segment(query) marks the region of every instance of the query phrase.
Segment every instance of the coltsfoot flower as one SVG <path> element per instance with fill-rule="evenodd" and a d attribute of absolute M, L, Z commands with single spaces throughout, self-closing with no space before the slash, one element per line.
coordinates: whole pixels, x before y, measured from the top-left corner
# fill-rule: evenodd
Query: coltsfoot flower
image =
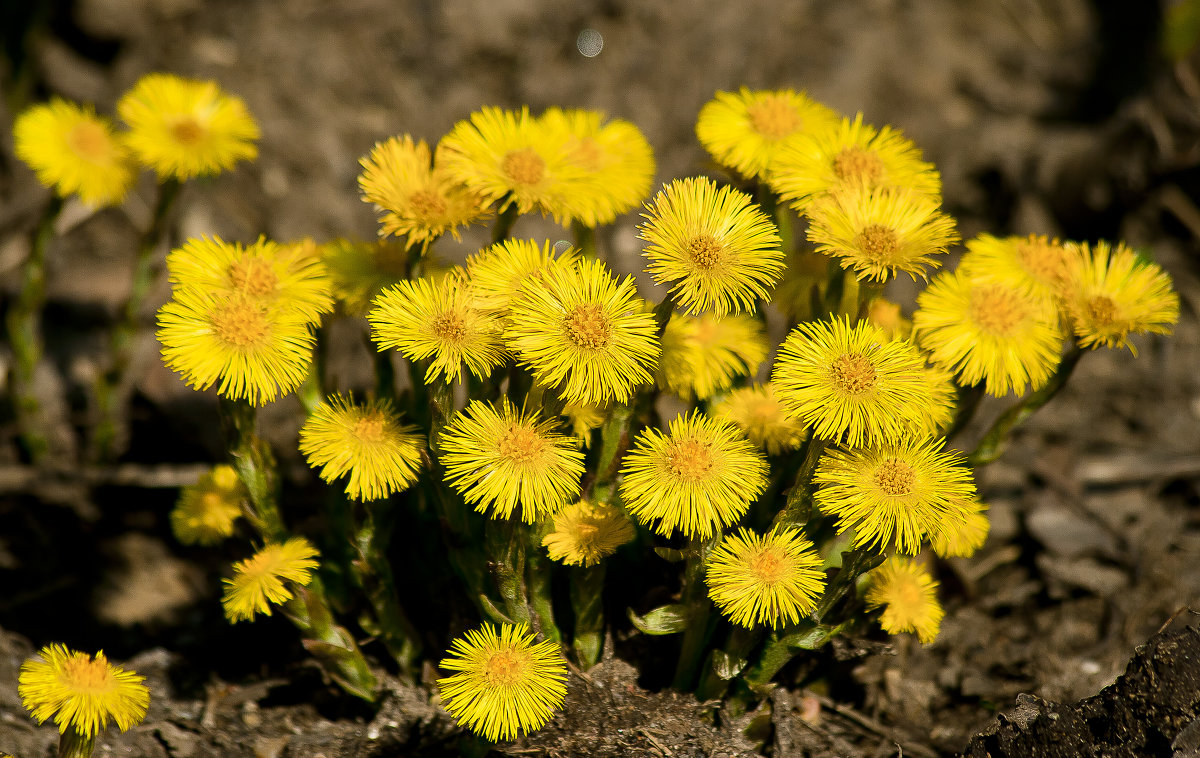
<path fill-rule="evenodd" d="M 772 384 L 768 383 L 733 390 L 712 408 L 714 418 L 730 421 L 737 425 L 752 443 L 764 449 L 768 455 L 777 455 L 797 449 L 804 440 L 806 428 L 787 413 L 784 405 L 777 397 Z"/>
<path fill-rule="evenodd" d="M 724 538 L 705 563 L 705 574 L 711 599 L 733 622 L 749 629 L 762 624 L 774 628 L 794 623 L 814 609 L 826 583 L 821 561 L 812 543 L 796 530 L 774 531 L 762 536 L 744 528 Z"/>
<path fill-rule="evenodd" d="M 255 614 L 272 615 L 271 604 L 283 604 L 294 596 L 284 582 L 306 587 L 311 581 L 313 572 L 319 565 L 315 559 L 319 552 L 303 537 L 293 537 L 280 544 L 267 544 L 250 558 L 234 564 L 232 578 L 224 579 L 225 589 L 222 600 L 226 617 L 232 623 L 253 618 Z"/>
<path fill-rule="evenodd" d="M 356 405 L 352 399 L 335 394 L 316 408 L 300 430 L 299 449 L 311 466 L 319 467 L 321 479 L 328 483 L 348 474 L 349 478 L 345 490 L 347 497 L 365 501 L 382 499 L 407 488 L 416 481 L 421 464 L 421 452 L 427 442 L 416 426 L 402 425 L 389 400 L 379 399 Z"/>
<path fill-rule="evenodd" d="M 892 557 L 870 573 L 870 585 L 864 597 L 869 608 L 885 607 L 879 623 L 888 634 L 894 635 L 914 631 L 921 643 L 928 644 L 936 639 L 944 613 L 937 596 L 938 583 L 918 560 L 898 557 Z"/>
<path fill-rule="evenodd" d="M 365 317 L 370 309 L 373 301 L 381 292 L 407 278 L 407 251 L 403 244 L 393 240 L 378 240 L 367 242 L 344 239 L 336 239 L 321 245 L 320 254 L 327 271 L 333 296 L 348 316 Z"/>
<path fill-rule="evenodd" d="M 940 529 L 930 536 L 931 547 L 937 555 L 943 558 L 956 557 L 970 558 L 984 545 L 990 530 L 990 522 L 986 514 L 988 507 L 975 497 L 953 502 L 954 510 L 961 512 L 965 516 L 960 522 L 948 518 Z"/>
<path fill-rule="evenodd" d="M 731 387 L 737 378 L 752 375 L 770 351 L 761 323 L 751 316 L 733 315 L 718 319 L 710 314 L 695 316 L 673 313 L 662 336 L 662 355 L 656 377 L 657 386 L 684 399 L 706 399 Z"/>
<path fill-rule="evenodd" d="M 568 565 L 592 566 L 597 564 L 604 558 L 615 552 L 617 548 L 633 540 L 635 533 L 628 517 L 621 508 L 607 503 L 582 500 L 559 511 L 553 518 L 553 530 L 543 538 L 542 545 L 546 547 L 550 558 Z"/>
<path fill-rule="evenodd" d="M 579 253 L 573 248 L 560 249 L 549 241 L 539 244 L 532 240 L 508 239 L 495 244 L 468 258 L 466 268 L 471 290 L 472 302 L 475 308 L 507 317 L 512 302 L 525 290 L 542 283 L 547 272 L 552 269 L 570 269 L 578 263 Z"/>
<path fill-rule="evenodd" d="M 183 488 L 178 501 L 170 514 L 171 529 L 178 540 L 184 545 L 214 545 L 233 534 L 235 521 L 242 515 L 243 503 L 248 499 L 249 494 L 236 471 L 229 464 L 219 464 L 200 477 L 197 483 Z"/>
<path fill-rule="evenodd" d="M 1070 270 L 1072 260 L 1078 257 L 1078 247 L 1070 250 L 1056 239 L 1049 239 L 1045 235 L 1013 236 L 1000 238 L 984 233 L 966 242 L 967 251 L 960 261 L 957 271 L 975 279 L 991 280 L 1011 288 L 1028 290 L 1037 297 L 1050 300 L 1060 295 Z"/>
<path fill-rule="evenodd" d="M 22 664 L 18 678 L 18 692 L 24 706 L 39 724 L 52 717 L 62 735 L 72 732 L 90 747 L 83 755 L 89 755 L 91 740 L 107 727 L 111 720 L 122 732 L 141 722 L 145 716 L 150 700 L 150 690 L 143 684 L 145 677 L 110 664 L 102 651 L 93 657 L 85 653 L 72 651 L 62 644 L 56 643 L 42 648 L 36 655 Z"/>
<path fill-rule="evenodd" d="M 529 733 L 542 727 L 565 700 L 567 669 L 557 644 L 551 641 L 536 642 L 533 633 L 523 626 L 503 625 L 499 628 L 486 624 L 453 641 L 448 656 L 439 663 L 440 668 L 457 673 L 437 680 L 443 707 L 463 726 L 493 742 L 512 739 L 522 732 Z"/>

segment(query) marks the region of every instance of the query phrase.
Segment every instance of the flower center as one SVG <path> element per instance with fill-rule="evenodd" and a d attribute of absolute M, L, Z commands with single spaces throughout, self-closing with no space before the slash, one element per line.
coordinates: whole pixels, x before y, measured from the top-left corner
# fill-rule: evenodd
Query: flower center
<path fill-rule="evenodd" d="M 359 441 L 367 444 L 377 444 L 383 441 L 385 421 L 381 414 L 376 412 L 358 419 L 351 434 Z"/>
<path fill-rule="evenodd" d="M 907 618 L 916 618 L 922 605 L 922 598 L 921 587 L 916 581 L 908 580 L 901 580 L 894 583 L 891 589 L 888 605 L 895 612 L 901 614 Z"/>
<path fill-rule="evenodd" d="M 524 667 L 524 659 L 513 650 L 501 650 L 491 655 L 487 660 L 484 666 L 484 676 L 489 687 L 510 686 L 520 682 Z"/>
<path fill-rule="evenodd" d="M 869 224 L 863 228 L 855 238 L 855 243 L 870 260 L 879 263 L 886 263 L 894 259 L 900 248 L 899 238 L 892 228 L 877 224 Z"/>
<path fill-rule="evenodd" d="M 543 180 L 545 173 L 545 161 L 531 148 L 527 147 L 509 152 L 503 157 L 501 169 L 516 185 L 534 185 Z"/>
<path fill-rule="evenodd" d="M 278 280 L 270 265 L 263 261 L 250 258 L 245 258 L 232 262 L 229 269 L 229 279 L 234 289 L 244 294 L 254 297 L 262 297 L 274 293 Z"/>
<path fill-rule="evenodd" d="M 687 253 L 694 265 L 703 270 L 711 270 L 718 267 L 722 262 L 725 256 L 725 246 L 721 241 L 708 234 L 702 234 L 687 241 L 686 246 Z"/>
<path fill-rule="evenodd" d="M 68 144 L 72 150 L 78 157 L 91 162 L 99 163 L 110 158 L 113 146 L 109 135 L 101 125 L 90 121 L 84 121 L 73 127 L 67 137 Z"/>
<path fill-rule="evenodd" d="M 760 583 L 767 585 L 773 585 L 783 580 L 786 574 L 786 566 L 782 556 L 778 550 L 772 549 L 767 549 L 751 557 L 748 562 L 750 571 Z"/>
<path fill-rule="evenodd" d="M 673 443 L 665 452 L 665 457 L 668 469 L 677 479 L 686 483 L 699 483 L 708 478 L 714 467 L 714 460 L 710 446 L 700 441 L 689 439 Z"/>
<path fill-rule="evenodd" d="M 440 217 L 446 214 L 447 207 L 445 201 L 435 192 L 427 190 L 419 190 L 409 196 L 409 202 L 412 207 L 414 216 L 420 219 L 428 219 Z"/>
<path fill-rule="evenodd" d="M 572 157 L 575 163 L 589 172 L 598 172 L 604 164 L 604 152 L 592 137 L 584 137 L 577 141 L 572 152 Z"/>
<path fill-rule="evenodd" d="M 875 386 L 877 377 L 875 369 L 870 360 L 864 356 L 857 354 L 844 354 L 837 357 L 830 366 L 832 382 L 836 388 L 846 395 L 859 395 L 867 392 Z"/>
<path fill-rule="evenodd" d="M 838 178 L 844 181 L 860 181 L 870 186 L 877 185 L 882 176 L 884 168 L 882 161 L 876 154 L 856 147 L 847 147 L 840 151 L 833 159 L 833 171 Z"/>
<path fill-rule="evenodd" d="M 1000 286 L 993 286 L 976 287 L 971 294 L 968 311 L 970 319 L 983 330 L 995 336 L 1004 337 L 1011 336 L 1028 315 L 1028 307 L 1018 293 Z"/>
<path fill-rule="evenodd" d="M 459 312 L 451 310 L 435 315 L 430 323 L 430 329 L 434 337 L 439 339 L 446 343 L 455 344 L 463 342 L 466 337 L 466 326 L 464 320 Z"/>
<path fill-rule="evenodd" d="M 547 445 L 546 440 L 534 430 L 528 427 L 513 423 L 506 431 L 502 433 L 497 443 L 498 453 L 504 460 L 519 464 L 527 464 L 540 458 L 543 454 Z"/>
<path fill-rule="evenodd" d="M 884 494 L 893 497 L 904 497 L 911 493 L 916 482 L 916 475 L 913 469 L 906 463 L 893 457 L 882 462 L 875 473 L 875 483 Z"/>
<path fill-rule="evenodd" d="M 599 533 L 599 528 L 596 524 L 587 522 L 580 522 L 575 527 L 575 538 L 581 549 L 593 549 L 596 538 Z"/>
<path fill-rule="evenodd" d="M 175 139 L 180 143 L 186 146 L 193 146 L 202 140 L 205 131 L 195 118 L 190 116 L 186 116 L 179 119 L 172 124 L 170 130 Z"/>
<path fill-rule="evenodd" d="M 867 317 L 871 323 L 891 335 L 895 335 L 901 327 L 902 320 L 900 305 L 877 297 L 869 303 Z"/>
<path fill-rule="evenodd" d="M 1118 308 L 1112 299 L 1104 295 L 1098 295 L 1087 300 L 1086 306 L 1089 319 L 1096 328 L 1110 327 L 1117 320 Z"/>
<path fill-rule="evenodd" d="M 1065 252 L 1060 245 L 1051 244 L 1043 239 L 1033 238 L 1016 242 L 1016 257 L 1024 269 L 1037 281 L 1048 284 L 1059 284 L 1066 276 L 1066 261 Z"/>
<path fill-rule="evenodd" d="M 780 139 L 794 133 L 799 130 L 802 124 L 802 120 L 796 109 L 791 105 L 787 99 L 777 96 L 769 96 L 747 107 L 747 113 L 752 129 L 761 135 L 769 139 Z"/>
<path fill-rule="evenodd" d="M 62 664 L 62 679 L 64 684 L 73 691 L 80 693 L 89 693 L 104 692 L 112 688 L 112 682 L 107 662 L 101 657 L 90 661 L 86 655 L 73 656 Z"/>
<path fill-rule="evenodd" d="M 567 337 L 573 344 L 582 349 L 597 350 L 607 347 L 611 339 L 612 331 L 611 324 L 599 305 L 593 304 L 582 304 L 573 308 L 566 318 L 564 324 Z"/>
<path fill-rule="evenodd" d="M 216 337 L 229 346 L 244 348 L 259 346 L 265 342 L 269 332 L 269 324 L 264 308 L 247 300 L 239 299 L 216 306 L 210 314 L 210 322 Z"/>

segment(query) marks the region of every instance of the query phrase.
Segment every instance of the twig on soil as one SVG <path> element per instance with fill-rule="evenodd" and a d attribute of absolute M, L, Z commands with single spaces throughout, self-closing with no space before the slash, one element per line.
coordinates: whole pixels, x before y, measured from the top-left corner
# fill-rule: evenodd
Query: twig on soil
<path fill-rule="evenodd" d="M 866 715 L 859 712 L 848 706 L 840 704 L 825 696 L 806 691 L 806 695 L 813 697 L 825 708 L 834 712 L 870 732 L 895 743 L 897 747 L 921 758 L 938 758 L 938 753 L 923 745 L 905 742 L 898 739 L 895 731 Z"/>

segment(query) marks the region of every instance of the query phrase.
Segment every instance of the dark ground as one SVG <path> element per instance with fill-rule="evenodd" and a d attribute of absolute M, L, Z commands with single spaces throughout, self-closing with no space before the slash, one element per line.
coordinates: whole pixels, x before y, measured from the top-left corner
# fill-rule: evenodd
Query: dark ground
<path fill-rule="evenodd" d="M 656 150 L 660 181 L 711 169 L 691 133 L 696 113 L 716 89 L 793 86 L 840 110 L 903 129 L 943 171 L 946 203 L 964 235 L 1043 233 L 1076 239 L 1122 238 L 1148 252 L 1172 274 L 1183 299 L 1181 323 L 1171 339 L 1140 342 L 1140 352 L 1086 355 L 1069 389 L 1022 430 L 1004 458 L 978 475 L 993 518 L 992 536 L 979 556 L 939 567 L 948 611 L 939 639 L 925 648 L 906 638 L 845 641 L 786 671 L 796 686 L 778 690 L 768 709 L 729 725 L 685 696 L 639 689 L 635 672 L 618 657 L 572 683 L 569 707 L 542 732 L 507 749 L 512 755 L 751 755 L 757 747 L 742 726 L 777 756 L 1090 755 L 1200 756 L 1200 647 L 1187 606 L 1200 608 L 1200 331 L 1196 317 L 1200 286 L 1200 65 L 1167 63 L 1155 53 L 1162 18 L 1154 2 L 1055 0 L 669 3 L 473 0 L 426 2 L 283 0 L 80 0 L 49 6 L 49 30 L 28 49 L 36 96 L 52 92 L 95 103 L 104 112 L 141 73 L 158 69 L 211 78 L 245 98 L 264 129 L 259 162 L 186 189 L 175 230 L 178 238 L 215 233 L 230 239 L 374 236 L 375 216 L 356 194 L 357 159 L 384 137 L 405 131 L 432 141 L 482 104 L 596 107 L 639 124 Z M 15 697 L 16 667 L 34 648 L 54 640 L 107 654 L 150 676 L 155 698 L 145 725 L 107 742 L 119 754 L 139 756 L 363 756 L 456 754 L 466 745 L 421 689 L 395 686 L 377 714 L 337 694 L 306 659 L 279 618 L 231 628 L 220 617 L 219 576 L 233 554 L 184 549 L 171 539 L 166 517 L 178 485 L 222 454 L 210 397 L 193 394 L 159 364 L 149 328 L 140 341 L 128 452 L 117 469 L 36 473 L 21 464 L 8 419 L 0 427 L 0 597 L 0 667 L 0 749 L 24 758 L 51 755 L 53 728 L 34 729 Z M 47 386 L 61 389 L 60 452 L 69 461 L 108 325 L 127 290 L 132 248 L 149 215 L 149 185 L 122 208 L 91 215 L 70 206 L 50 259 Z M 0 286 L 11 296 L 44 193 L 12 158 L 7 113 L 0 120 Z M 624 217 L 600 241 L 628 271 L 636 267 L 635 217 Z M 270 430 L 282 449 L 293 446 L 297 408 L 284 401 L 271 409 Z M 585 27 L 605 36 L 601 55 L 585 59 L 573 43 Z M 515 233 L 563 235 L 552 227 L 522 220 Z M 166 298 L 165 284 L 152 294 L 146 317 Z M 307 474 L 292 460 L 291 485 Z"/>

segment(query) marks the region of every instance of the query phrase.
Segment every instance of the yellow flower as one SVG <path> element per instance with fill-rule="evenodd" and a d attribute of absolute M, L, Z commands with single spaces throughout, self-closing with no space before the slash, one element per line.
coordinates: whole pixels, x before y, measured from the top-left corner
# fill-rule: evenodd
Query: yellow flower
<path fill-rule="evenodd" d="M 191 388 L 204 390 L 219 382 L 217 392 L 231 399 L 245 399 L 253 405 L 274 401 L 279 395 L 289 393 L 301 384 L 308 372 L 314 340 L 309 323 L 302 315 L 267 305 L 242 295 L 227 295 L 189 287 L 176 290 L 172 299 L 158 313 L 158 339 L 161 344 L 164 363 L 179 374 Z"/>
<path fill-rule="evenodd" d="M 535 209 L 563 224 L 580 217 L 582 210 L 575 197 L 584 171 L 570 159 L 568 144 L 569 134 L 546 128 L 531 116 L 526 107 L 516 112 L 493 107 L 487 107 L 470 115 L 470 120 L 458 122 L 439 144 L 438 161 L 451 179 L 461 183 L 490 201 L 502 200 L 500 211 L 515 203 L 518 213 L 528 213 Z"/>
<path fill-rule="evenodd" d="M 567 403 L 561 414 L 571 422 L 572 436 L 580 439 L 585 447 L 589 445 L 591 431 L 603 425 L 608 417 L 608 411 L 605 406 L 587 403 Z"/>
<path fill-rule="evenodd" d="M 713 409 L 714 418 L 731 421 L 739 427 L 752 443 L 765 450 L 768 455 L 778 455 L 798 448 L 805 439 L 806 429 L 787 414 L 783 404 L 776 395 L 771 383 L 732 390 Z"/>
<path fill-rule="evenodd" d="M 923 372 L 930 395 L 930 402 L 927 413 L 909 429 L 918 436 L 933 437 L 942 436 L 952 424 L 956 413 L 958 400 L 958 388 L 951 373 L 936 365 L 925 365 Z"/>
<path fill-rule="evenodd" d="M 907 339 L 911 336 L 913 322 L 903 317 L 900 305 L 879 297 L 870 300 L 867 305 L 866 319 L 884 333 L 886 340 Z"/>
<path fill-rule="evenodd" d="M 732 386 L 735 378 L 754 374 L 770 350 L 760 322 L 753 317 L 736 315 L 718 319 L 707 313 L 698 317 L 673 313 L 662 336 L 662 356 L 656 376 L 658 386 L 684 399 L 706 399 Z"/>
<path fill-rule="evenodd" d="M 813 499 L 823 512 L 839 517 L 838 532 L 855 529 L 854 545 L 885 549 L 893 545 L 900 552 L 914 554 L 919 551 L 921 540 L 942 530 L 943 526 L 961 521 L 966 515 L 962 505 L 976 493 L 973 479 L 961 452 L 942 450 L 945 440 L 921 440 L 909 438 L 898 443 L 864 448 L 828 450 L 819 460 L 813 481 L 820 486 Z"/>
<path fill-rule="evenodd" d="M 623 460 L 620 490 L 626 509 L 644 526 L 656 521 L 655 531 L 668 537 L 678 530 L 688 537 L 708 538 L 717 530 L 737 522 L 766 487 L 767 464 L 761 454 L 730 423 L 709 418 L 696 411 L 689 416 L 676 418 L 669 423 L 667 434 L 652 428 L 642 432 Z"/>
<path fill-rule="evenodd" d="M 885 607 L 880 620 L 881 627 L 891 635 L 915 631 L 921 643 L 928 644 L 936 639 L 944 612 L 937 598 L 938 583 L 918 560 L 892 557 L 870 573 L 870 586 L 865 595 L 865 599 L 869 608 Z"/>
<path fill-rule="evenodd" d="M 542 545 L 547 548 L 550 558 L 568 565 L 592 566 L 597 564 L 604 558 L 615 552 L 617 548 L 633 540 L 635 532 L 627 516 L 620 508 L 606 503 L 583 500 L 559 511 L 553 518 L 553 530 L 543 538 Z"/>
<path fill-rule="evenodd" d="M 390 400 L 372 400 L 360 406 L 336 393 L 316 408 L 300 430 L 299 449 L 311 466 L 321 468 L 320 476 L 327 484 L 349 473 L 345 493 L 351 498 L 364 501 L 381 499 L 406 489 L 416 481 L 421 464 L 421 453 L 427 441 L 415 426 L 402 426 Z"/>
<path fill-rule="evenodd" d="M 529 733 L 542 727 L 565 699 L 567 670 L 557 644 L 551 641 L 535 642 L 535 636 L 524 626 L 502 625 L 499 630 L 485 623 L 480 629 L 466 632 L 465 636 L 454 640 L 446 658 L 439 663 L 440 668 L 457 673 L 437 681 L 442 704 L 458 723 L 492 742 L 513 739 L 521 732 Z"/>
<path fill-rule="evenodd" d="M 429 243 L 448 231 L 455 240 L 460 240 L 459 228 L 485 219 L 490 213 L 485 200 L 454 180 L 444 168 L 432 164 L 430 148 L 423 140 L 414 143 L 409 134 L 376 144 L 370 156 L 359 159 L 364 172 L 357 178 L 364 201 L 375 204 L 381 213 L 381 235 L 406 236 L 405 248 L 418 243 Z"/>
<path fill-rule="evenodd" d="M 643 134 L 635 125 L 621 119 L 614 119 L 602 125 L 605 115 L 598 111 L 574 109 L 564 110 L 554 107 L 543 113 L 538 122 L 547 130 L 568 135 L 565 142 L 568 157 L 581 171 L 575 198 L 578 218 L 587 226 L 592 227 L 612 223 L 618 215 L 627 212 L 643 201 L 649 192 L 655 169 L 652 151 Z"/>
<path fill-rule="evenodd" d="M 167 256 L 168 277 L 176 288 L 202 289 L 221 296 L 235 297 L 241 296 L 249 300 L 294 311 L 316 326 L 320 321 L 321 315 L 333 311 L 333 302 L 329 280 L 324 266 L 311 243 L 278 244 L 261 237 L 254 244 L 244 247 L 239 243 L 226 243 L 218 237 L 191 239 Z"/>
<path fill-rule="evenodd" d="M 536 413 L 520 413 L 505 399 L 498 410 L 489 403 L 477 400 L 453 417 L 442 431 L 440 460 L 445 469 L 445 480 L 481 513 L 490 508 L 492 518 L 508 519 L 519 504 L 523 522 L 530 524 L 557 511 L 579 493 L 579 483 L 584 470 L 582 453 L 574 447 L 571 438 L 556 433 L 557 422 L 553 420 L 539 421 Z"/>
<path fill-rule="evenodd" d="M 1136 348 L 1128 339 L 1129 335 L 1145 333 L 1169 334 L 1179 315 L 1179 297 L 1171 288 L 1171 279 L 1159 266 L 1143 258 L 1122 243 L 1111 246 L 1102 240 L 1093 248 L 1082 242 L 1077 247 L 1078 253 L 1070 267 L 1063 291 L 1065 305 L 1080 345 L 1084 347 L 1128 347 L 1136 356 Z"/>
<path fill-rule="evenodd" d="M 196 176 L 216 174 L 231 167 L 240 160 L 253 160 L 257 155 L 256 141 L 260 135 L 257 125 L 240 98 L 222 92 L 215 82 L 191 80 L 165 73 L 152 73 L 142 77 L 118 102 L 118 113 L 130 128 L 127 141 L 136 159 L 156 171 L 160 178 L 174 177 L 183 180 Z"/>
<path fill-rule="evenodd" d="M 817 600 L 824 590 L 825 580 L 821 559 L 817 554 L 812 543 L 796 530 L 773 531 L 761 537 L 749 529 L 742 528 L 736 535 L 727 536 L 712 553 L 705 564 L 705 575 L 710 597 L 723 613 L 738 625 L 749 628 L 762 624 L 775 628 L 796 623 L 815 608 Z"/>
<path fill-rule="evenodd" d="M 107 727 L 110 719 L 122 732 L 140 723 L 145 716 L 150 700 L 149 690 L 143 683 L 145 677 L 110 664 L 102 651 L 93 657 L 85 653 L 72 651 L 62 644 L 56 643 L 41 648 L 35 657 L 27 660 L 21 665 L 18 681 L 18 692 L 24 706 L 39 724 L 52 717 L 62 735 L 71 730 L 89 741 Z"/>
<path fill-rule="evenodd" d="M 936 201 L 910 190 L 850 188 L 813 203 L 808 210 L 810 222 L 807 235 L 818 251 L 841 260 L 842 266 L 856 273 L 857 278 L 885 282 L 902 271 L 926 280 L 928 267 L 937 268 L 941 263 L 935 256 L 945 255 L 948 247 L 959 240 L 953 219 L 939 210 Z"/>
<path fill-rule="evenodd" d="M 172 530 L 182 544 L 214 545 L 233 534 L 234 522 L 242 513 L 243 502 L 249 497 L 248 492 L 234 469 L 226 464 L 220 464 L 201 476 L 197 483 L 183 488 L 178 501 L 170 515 Z"/>
<path fill-rule="evenodd" d="M 804 322 L 791 332 L 781 346 L 771 378 L 777 396 L 790 413 L 822 439 L 842 441 L 851 446 L 876 443 L 897 438 L 913 427 L 923 424 L 931 409 L 930 391 L 923 372 L 924 360 L 910 342 L 903 340 L 886 341 L 883 334 L 866 321 L 851 327 L 847 319 L 827 322 Z"/>
<path fill-rule="evenodd" d="M 808 98 L 805 94 L 787 90 L 768 90 L 752 91 L 743 86 L 738 94 L 720 91 L 700 110 L 696 126 L 697 137 L 706 150 L 720 163 L 735 169 L 746 178 L 766 178 L 777 156 L 786 148 L 804 139 L 807 135 L 836 123 L 837 115 L 833 110 Z"/>
<path fill-rule="evenodd" d="M 967 251 L 960 261 L 957 271 L 974 279 L 984 279 L 1002 284 L 1010 288 L 1028 290 L 1036 297 L 1052 299 L 1060 295 L 1073 259 L 1078 259 L 1078 248 L 1069 249 L 1057 240 L 1050 240 L 1045 236 L 1012 237 L 1000 238 L 984 233 L 966 243 Z"/>
<path fill-rule="evenodd" d="M 546 270 L 542 285 L 525 288 L 511 304 L 509 325 L 505 337 L 508 347 L 521 362 L 530 368 L 538 384 L 557 389 L 566 402 L 606 403 L 628 401 L 636 385 L 649 383 L 659 352 L 654 319 L 638 296 L 632 278 L 617 281 L 600 261 L 588 260 L 574 267 L 557 267 Z"/>
<path fill-rule="evenodd" d="M 854 188 L 863 188 L 869 191 L 881 188 L 910 189 L 933 200 L 935 205 L 940 205 L 941 179 L 933 164 L 924 161 L 920 150 L 899 132 L 886 125 L 878 130 L 863 121 L 860 112 L 853 120 L 847 118 L 812 133 L 808 139 L 798 141 L 778 154 L 768 178 L 772 188 L 798 211 L 806 212 L 813 201 Z"/>
<path fill-rule="evenodd" d="M 990 523 L 986 513 L 988 507 L 974 498 L 954 502 L 955 511 L 960 511 L 965 515 L 962 520 L 947 519 L 940 530 L 931 535 L 930 543 L 935 553 L 942 558 L 957 557 L 967 558 L 975 554 L 985 543 L 990 530 Z"/>
<path fill-rule="evenodd" d="M 691 313 L 712 309 L 717 315 L 753 310 L 757 299 L 767 299 L 784 266 L 784 257 L 778 232 L 773 222 L 755 206 L 748 195 L 728 186 L 718 188 L 715 182 L 702 176 L 674 181 L 654 197 L 643 216 L 648 220 L 639 226 L 639 236 L 648 243 L 644 255 L 649 260 L 647 271 L 657 283 L 669 288 L 678 306 Z"/>
<path fill-rule="evenodd" d="M 406 279 L 407 252 L 404 246 L 393 241 L 383 240 L 360 242 L 344 239 L 335 239 L 321 246 L 321 256 L 327 271 L 333 296 L 348 316 L 365 317 L 374 299 L 385 289 Z"/>
<path fill-rule="evenodd" d="M 77 193 L 83 203 L 93 207 L 120 204 L 137 176 L 126 146 L 113 134 L 111 123 L 106 119 L 96 115 L 90 106 L 82 106 L 54 97 L 49 103 L 36 105 L 22 112 L 15 121 L 13 128 L 16 155 L 34 170 L 40 182 L 63 197 Z"/>
<path fill-rule="evenodd" d="M 226 617 L 232 623 L 244 620 L 251 620 L 256 613 L 271 615 L 271 604 L 280 605 L 294 597 L 284 582 L 307 586 L 312 578 L 312 571 L 318 567 L 316 548 L 305 538 L 293 537 L 280 544 L 267 544 L 250 558 L 234 564 L 234 577 L 222 581 L 226 585 L 222 601 Z"/>
<path fill-rule="evenodd" d="M 372 340 L 382 349 L 396 348 L 407 358 L 415 361 L 430 359 L 425 378 L 427 384 L 432 384 L 439 375 L 448 383 L 459 380 L 464 362 L 471 375 L 482 378 L 504 363 L 506 356 L 500 340 L 502 324 L 496 316 L 473 308 L 469 285 L 460 274 L 455 273 L 434 281 L 427 278 L 400 282 L 379 295 L 367 317 L 372 327 Z"/>
<path fill-rule="evenodd" d="M 541 284 L 548 270 L 574 267 L 580 259 L 577 251 L 570 247 L 562 249 L 546 240 L 541 246 L 532 240 L 508 239 L 495 244 L 468 258 L 466 268 L 471 287 L 473 305 L 479 309 L 507 317 L 511 302 L 526 289 Z"/>
<path fill-rule="evenodd" d="M 1046 384 L 1059 362 L 1062 340 L 1056 311 L 1050 302 L 1032 295 L 1029 291 L 982 279 L 974 279 L 958 271 L 937 276 L 918 297 L 913 323 L 918 343 L 930 353 L 932 361 L 956 373 L 964 385 L 973 385 L 985 380 L 987 393 L 1000 398 L 1009 392 L 1023 393 L 1027 385 L 1035 391 Z"/>

